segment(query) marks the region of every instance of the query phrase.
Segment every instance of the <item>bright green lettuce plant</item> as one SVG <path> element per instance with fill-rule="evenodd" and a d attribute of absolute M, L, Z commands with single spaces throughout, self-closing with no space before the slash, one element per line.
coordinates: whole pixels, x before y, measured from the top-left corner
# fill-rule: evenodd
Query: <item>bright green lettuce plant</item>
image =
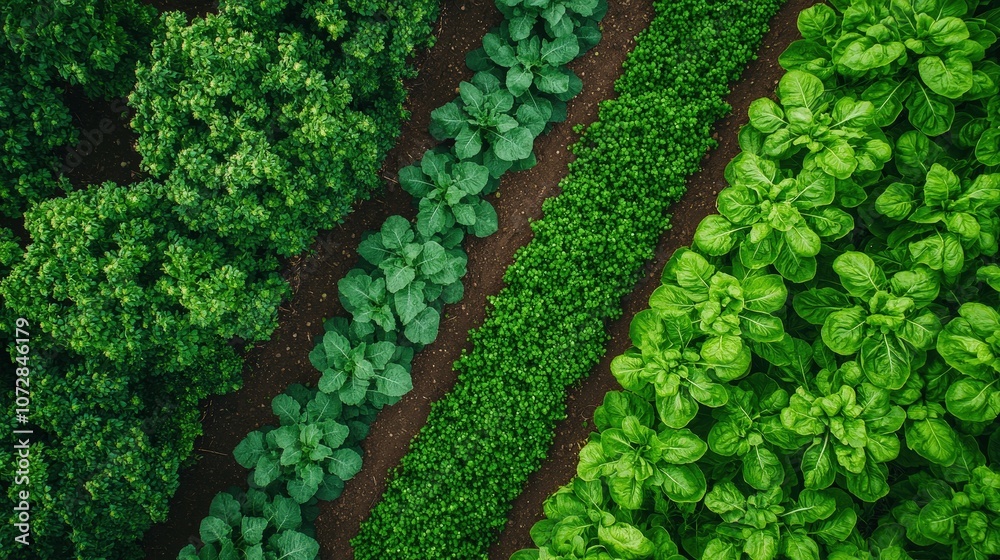
<path fill-rule="evenodd" d="M 830 96 L 820 78 L 801 70 L 790 70 L 779 81 L 777 93 L 780 105 L 766 97 L 755 100 L 749 109 L 750 125 L 764 136 L 760 148 L 762 155 L 781 161 L 804 152 L 801 169 L 808 171 L 817 168 L 840 180 L 850 179 L 853 174 L 880 170 L 891 157 L 891 148 L 874 121 L 875 108 L 872 103 L 847 96 Z"/>
<path fill-rule="evenodd" d="M 920 187 L 904 182 L 892 182 L 876 200 L 875 207 L 878 212 L 892 219 L 904 222 L 888 236 L 889 245 L 907 244 L 913 260 L 934 270 L 941 270 L 946 279 L 953 282 L 964 269 L 966 260 L 971 260 L 983 255 L 991 256 L 997 253 L 997 239 L 1000 234 L 1000 221 L 995 213 L 1000 204 L 1000 173 L 981 174 L 972 179 L 964 179 L 939 163 L 933 163 L 927 172 L 924 184 Z"/>
<path fill-rule="evenodd" d="M 1000 413 L 1000 327 L 1000 313 L 995 309 L 976 302 L 970 302 L 961 306 L 956 317 L 947 323 L 937 339 L 937 351 L 948 364 L 963 375 L 948 388 L 946 399 L 948 411 L 959 419 L 975 422 L 993 422 Z"/>
<path fill-rule="evenodd" d="M 601 480 L 608 485 L 611 498 L 618 504 L 629 509 L 639 509 L 650 491 L 662 492 L 676 502 L 697 502 L 704 496 L 706 489 L 705 477 L 699 467 L 693 465 L 708 449 L 707 444 L 690 430 L 658 426 L 652 407 L 645 400 L 614 397 L 610 393 L 606 395 L 598 427 L 602 432 L 592 435 L 589 442 L 581 451 L 577 472 L 579 477 L 586 482 Z"/>
<path fill-rule="evenodd" d="M 666 517 L 660 513 L 639 518 L 630 515 L 628 510 L 618 507 L 600 481 L 587 482 L 578 477 L 548 498 L 543 505 L 546 518 L 531 529 L 531 538 L 539 550 L 522 550 L 512 555 L 511 560 L 537 560 L 544 559 L 577 560 L 590 559 L 611 560 L 617 558 L 667 560 L 682 560 L 678 548 L 665 527 Z M 665 499 L 657 498 L 658 511 L 668 512 Z"/>
<path fill-rule="evenodd" d="M 972 16 L 972 9 L 978 4 L 952 0 L 936 0 L 927 2 L 835 2 L 834 6 L 845 13 L 841 15 L 828 5 L 818 5 L 805 10 L 798 24 L 804 39 L 795 42 L 778 59 L 786 70 L 808 70 L 831 82 L 835 75 L 863 88 L 862 98 L 876 106 L 875 123 L 883 127 L 894 123 L 905 106 L 910 124 L 931 137 L 949 131 L 955 118 L 955 103 L 994 96 L 1000 87 L 1000 66 L 985 57 L 986 51 L 996 42 L 998 30 L 993 22 Z"/>
<path fill-rule="evenodd" d="M 834 259 L 833 266 L 846 293 L 833 288 L 817 288 L 798 293 L 792 301 L 796 313 L 811 324 L 822 325 L 821 336 L 824 344 L 840 356 L 856 356 L 861 369 L 870 382 L 877 386 L 893 390 L 903 387 L 913 369 L 923 364 L 926 350 L 932 349 L 941 326 L 939 318 L 928 307 L 939 294 L 939 282 L 935 274 L 925 267 L 917 265 L 911 270 L 900 271 L 889 279 L 870 256 L 857 252 L 846 252 Z"/>
<path fill-rule="evenodd" d="M 709 216 L 699 224 L 694 237 L 695 245 L 710 255 L 725 255 L 738 246 L 740 262 L 746 267 L 758 270 L 772 264 L 783 277 L 796 282 L 809 281 L 816 273 L 816 258 L 824 241 L 831 242 L 846 236 L 854 227 L 853 216 L 834 205 L 837 183 L 835 178 L 819 169 L 805 170 L 793 177 L 788 177 L 773 160 L 744 152 L 727 170 L 732 185 L 720 192 L 717 203 L 720 214 Z"/>
<path fill-rule="evenodd" d="M 785 479 L 785 470 L 778 456 L 796 451 L 807 444 L 809 440 L 782 425 L 779 412 L 789 404 L 789 394 L 780 386 L 764 374 L 755 374 L 735 385 L 728 386 L 729 400 L 725 405 L 713 411 L 714 422 L 708 434 L 707 441 L 712 451 L 724 457 L 737 457 L 741 463 L 743 480 L 753 488 L 763 491 L 782 484 Z"/>
<path fill-rule="evenodd" d="M 820 558 L 820 544 L 831 545 L 844 541 L 854 530 L 858 517 L 853 509 L 839 507 L 836 491 L 803 489 L 795 500 L 791 499 L 790 493 L 779 485 L 770 486 L 764 491 L 746 495 L 733 482 L 721 481 L 705 497 L 705 508 L 721 517 L 723 522 L 708 528 L 705 532 L 711 535 L 701 558 L 738 560 L 745 555 L 754 560 L 768 560 L 776 558 Z"/>

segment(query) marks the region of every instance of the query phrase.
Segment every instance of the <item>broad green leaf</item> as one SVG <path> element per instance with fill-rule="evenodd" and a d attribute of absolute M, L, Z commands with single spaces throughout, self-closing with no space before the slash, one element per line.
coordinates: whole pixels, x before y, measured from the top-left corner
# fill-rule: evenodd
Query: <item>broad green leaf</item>
<path fill-rule="evenodd" d="M 886 466 L 870 461 L 865 461 L 863 470 L 859 473 L 846 472 L 847 485 L 850 492 L 863 501 L 868 502 L 875 502 L 887 495 L 889 491 L 889 486 L 887 480 L 887 471 Z"/>
<path fill-rule="evenodd" d="M 907 447 L 926 459 L 932 462 L 946 467 L 952 465 L 958 458 L 960 443 L 957 435 L 947 423 L 940 419 L 926 418 L 907 423 L 905 430 L 905 436 Z"/>
<path fill-rule="evenodd" d="M 887 281 L 884 274 L 871 258 L 863 253 L 848 251 L 834 259 L 833 268 L 840 278 L 842 284 L 849 294 L 861 298 L 869 298 L 876 292 L 885 288 Z"/>
<path fill-rule="evenodd" d="M 950 99 L 957 99 L 972 87 L 973 83 L 972 63 L 967 59 L 961 56 L 941 58 L 937 56 L 924 56 L 919 59 L 918 68 L 921 79 L 933 92 Z"/>
<path fill-rule="evenodd" d="M 440 320 L 440 314 L 435 308 L 424 308 L 406 327 L 404 333 L 407 339 L 417 344 L 431 344 L 437 337 Z"/>
<path fill-rule="evenodd" d="M 299 421 L 301 413 L 301 405 L 293 398 L 286 394 L 281 394 L 272 399 L 272 411 L 280 420 L 282 425 L 286 425 L 295 424 Z"/>
<path fill-rule="evenodd" d="M 656 550 L 653 542 L 646 538 L 640 530 L 626 523 L 617 522 L 608 526 L 598 525 L 597 537 L 600 543 L 621 558 L 648 558 Z"/>
<path fill-rule="evenodd" d="M 258 431 L 253 431 L 248 434 L 235 448 L 233 453 L 234 457 L 239 464 L 245 468 L 249 469 L 254 467 L 261 458 L 265 452 L 264 435 Z"/>
<path fill-rule="evenodd" d="M 684 428 L 697 414 L 699 407 L 698 402 L 694 399 L 685 391 L 679 391 L 673 395 L 668 397 L 656 396 L 656 407 L 662 422 L 669 427 L 677 429 Z"/>
<path fill-rule="evenodd" d="M 781 243 L 775 260 L 773 264 L 778 273 L 785 278 L 794 283 L 803 283 L 808 281 L 815 277 L 817 265 L 816 257 L 801 257 L 797 255 L 789 249 L 787 243 Z"/>
<path fill-rule="evenodd" d="M 749 452 L 742 459 L 743 467 L 742 471 L 744 480 L 751 486 L 759 490 L 767 490 L 775 486 L 780 486 L 784 479 L 784 471 L 781 463 L 776 455 L 769 449 L 761 445 L 751 446 Z"/>
<path fill-rule="evenodd" d="M 704 474 L 696 464 L 688 464 L 686 465 L 666 465 L 661 470 L 663 481 L 661 488 L 666 495 L 672 500 L 679 503 L 694 503 L 699 501 L 704 497 L 707 490 L 707 484 Z"/>
<path fill-rule="evenodd" d="M 805 487 L 811 489 L 823 489 L 833 485 L 837 472 L 837 468 L 833 446 L 827 437 L 821 439 L 817 438 L 806 450 L 802 458 L 801 468 Z"/>
<path fill-rule="evenodd" d="M 381 375 L 376 375 L 376 387 L 379 392 L 391 397 L 400 397 L 408 393 L 412 388 L 412 381 L 410 375 L 402 365 L 392 363 L 388 365 Z"/>
<path fill-rule="evenodd" d="M 540 52 L 542 60 L 548 64 L 554 66 L 560 66 L 566 64 L 576 58 L 579 53 L 579 44 L 576 36 L 570 35 L 560 37 L 550 42 L 544 41 Z"/>
<path fill-rule="evenodd" d="M 975 155 L 978 161 L 984 165 L 993 166 L 1000 165 L 1000 128 L 990 128 L 983 132 L 975 147 Z"/>
<path fill-rule="evenodd" d="M 750 124 L 759 131 L 768 134 L 772 133 L 787 124 L 781 107 L 776 103 L 767 97 L 754 100 L 749 107 L 749 114 Z"/>
<path fill-rule="evenodd" d="M 735 225 L 721 215 L 713 214 L 703 219 L 699 224 L 694 235 L 694 242 L 697 247 L 710 255 L 717 256 L 726 254 L 731 251 L 736 242 L 735 234 L 747 228 Z"/>
<path fill-rule="evenodd" d="M 864 340 L 861 346 L 859 363 L 868 380 L 875 386 L 891 390 L 901 389 L 909 377 L 911 369 L 911 354 L 893 333 L 878 333 L 877 335 Z"/>
<path fill-rule="evenodd" d="M 479 154 L 482 149 L 482 136 L 479 130 L 466 125 L 456 134 L 454 148 L 456 156 L 462 159 L 470 159 Z"/>
<path fill-rule="evenodd" d="M 1000 413 L 1000 392 L 998 392 L 996 381 L 986 382 L 977 379 L 965 378 L 957 381 L 949 387 L 946 396 L 947 410 L 956 417 L 962 420 L 974 422 L 993 422 Z"/>
<path fill-rule="evenodd" d="M 906 80 L 901 82 L 886 78 L 875 82 L 862 93 L 861 98 L 872 103 L 874 107 L 874 125 L 884 128 L 894 123 L 902 111 L 905 101 L 912 92 L 912 81 Z"/>
<path fill-rule="evenodd" d="M 691 431 L 687 429 L 668 429 L 661 432 L 657 436 L 662 444 L 662 460 L 672 464 L 686 464 L 695 462 L 702 457 L 707 450 L 707 444 Z"/>
<path fill-rule="evenodd" d="M 863 343 L 867 316 L 861 307 L 856 306 L 850 308 L 833 311 L 827 315 L 821 330 L 822 340 L 827 347 L 840 355 L 849 356 L 855 354 L 861 348 Z"/>
<path fill-rule="evenodd" d="M 823 325 L 828 317 L 835 312 L 850 307 L 850 301 L 844 294 L 832 288 L 814 288 L 796 294 L 792 300 L 793 308 L 798 315 L 811 324 L 818 325 Z"/>
<path fill-rule="evenodd" d="M 488 139 L 492 147 L 493 151 L 500 160 L 513 162 L 519 160 L 524 159 L 530 156 L 533 144 L 534 137 L 528 129 L 523 127 L 518 127 L 503 133 L 490 132 Z"/>
<path fill-rule="evenodd" d="M 334 451 L 333 455 L 329 458 L 328 465 L 329 472 L 336 475 L 343 480 L 348 480 L 354 477 L 360 471 L 362 464 L 362 459 L 360 455 L 352 449 L 339 449 Z"/>
<path fill-rule="evenodd" d="M 219 543 L 228 541 L 232 532 L 232 527 L 223 520 L 213 516 L 209 516 L 202 519 L 199 532 L 202 541 L 206 543 Z"/>
<path fill-rule="evenodd" d="M 782 77 L 778 86 L 778 96 L 785 107 L 810 107 L 824 94 L 824 87 L 821 80 L 812 74 L 797 70 L 791 70 Z"/>
<path fill-rule="evenodd" d="M 929 136 L 937 136 L 950 130 L 955 117 L 955 107 L 951 101 L 918 84 L 917 84 L 914 91 L 907 99 L 906 103 L 909 121 L 921 132 Z"/>
<path fill-rule="evenodd" d="M 960 514 L 950 500 L 938 499 L 932 501 L 922 508 L 918 516 L 917 525 L 921 535 L 936 542 L 943 544 L 951 544 L 956 542 L 955 536 L 956 524 L 961 519 Z"/>
<path fill-rule="evenodd" d="M 317 541 L 301 533 L 293 531 L 288 531 L 278 534 L 274 542 L 277 548 L 280 560 L 314 560 L 318 556 L 320 547 Z"/>

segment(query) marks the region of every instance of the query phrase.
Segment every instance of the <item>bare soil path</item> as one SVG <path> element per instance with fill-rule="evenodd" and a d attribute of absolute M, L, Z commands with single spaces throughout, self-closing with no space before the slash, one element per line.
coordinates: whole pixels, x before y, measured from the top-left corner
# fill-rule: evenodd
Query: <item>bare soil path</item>
<path fill-rule="evenodd" d="M 747 109 L 754 99 L 771 95 L 784 71 L 777 63 L 778 55 L 793 41 L 800 38 L 796 25 L 797 13 L 817 2 L 813 0 L 791 0 L 770 20 L 770 30 L 765 36 L 757 59 L 749 64 L 739 81 L 733 85 L 726 101 L 734 108 L 731 115 L 715 124 L 713 138 L 719 141 L 718 147 L 706 154 L 700 171 L 688 180 L 686 195 L 672 207 L 672 228 L 661 237 L 654 260 L 648 263 L 635 291 L 623 300 L 623 316 L 607 326 L 611 339 L 605 356 L 583 383 L 571 390 L 568 396 L 567 418 L 559 424 L 551 451 L 545 463 L 530 479 L 526 488 L 515 502 L 506 527 L 490 552 L 491 560 L 507 560 L 516 551 L 533 546 L 529 533 L 531 526 L 542 518 L 542 502 L 575 475 L 579 453 L 593 428 L 593 411 L 602 403 L 606 392 L 621 389 L 610 371 L 611 360 L 632 346 L 628 333 L 630 323 L 635 314 L 647 308 L 649 296 L 660 284 L 659 278 L 664 265 L 677 248 L 690 245 L 696 227 L 705 216 L 715 211 L 715 200 L 720 190 L 725 187 L 724 168 L 739 151 L 737 136 L 739 129 L 748 122 Z"/>
<path fill-rule="evenodd" d="M 319 375 L 306 359 L 326 318 L 344 313 L 337 298 L 336 283 L 357 262 L 356 248 L 363 232 L 377 228 L 391 214 L 413 215 L 410 196 L 392 183 L 399 168 L 414 162 L 436 143 L 427 132 L 430 112 L 455 97 L 459 81 L 472 77 L 464 62 L 466 53 L 479 46 L 483 35 L 500 22 L 501 16 L 491 0 L 443 0 L 436 45 L 418 59 L 419 76 L 408 84 L 410 120 L 404 123 L 401 138 L 387 158 L 381 174 L 391 182 L 386 192 L 359 205 L 340 228 L 321 234 L 309 256 L 291 259 L 284 273 L 293 285 L 294 297 L 279 311 L 279 327 L 269 340 L 247 353 L 242 390 L 203 402 L 203 435 L 195 444 L 201 460 L 182 473 L 181 486 L 170 505 L 170 519 L 147 532 L 145 548 L 148 559 L 174 559 L 181 548 L 193 539 L 214 495 L 232 485 L 245 485 L 246 470 L 236 463 L 230 452 L 249 431 L 274 421 L 269 401 L 293 382 L 315 383 Z M 570 157 L 567 146 L 575 141 L 574 124 L 595 121 L 599 102 L 611 96 L 624 59 L 634 44 L 634 36 L 647 26 L 653 14 L 651 0 L 614 0 L 603 22 L 604 36 L 600 44 L 571 66 L 584 79 L 584 92 L 570 103 L 568 118 L 534 143 L 539 164 L 531 170 L 507 175 L 492 200 L 499 214 L 500 231 L 487 239 L 469 239 L 465 245 L 470 257 L 463 301 L 446 308 L 439 339 L 418 355 L 413 364 L 414 390 L 397 404 L 382 411 L 365 443 L 365 464 L 360 474 L 348 483 L 340 499 L 322 505 L 317 524 L 322 559 L 352 559 L 349 541 L 382 493 L 389 470 L 396 465 L 427 418 L 430 404 L 451 389 L 457 377 L 451 366 L 466 345 L 468 331 L 482 324 L 487 296 L 499 292 L 503 274 L 517 249 L 531 240 L 530 221 L 540 218 L 542 201 L 559 192 L 558 181 L 565 175 Z"/>

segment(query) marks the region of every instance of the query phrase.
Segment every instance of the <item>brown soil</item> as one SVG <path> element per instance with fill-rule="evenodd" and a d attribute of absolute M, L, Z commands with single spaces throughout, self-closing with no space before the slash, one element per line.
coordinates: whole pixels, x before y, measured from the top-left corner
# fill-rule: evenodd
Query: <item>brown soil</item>
<path fill-rule="evenodd" d="M 391 182 L 385 194 L 361 204 L 338 229 L 322 234 L 309 256 L 292 259 L 285 273 L 296 294 L 279 312 L 279 327 L 268 342 L 255 347 L 246 357 L 243 388 L 234 394 L 208 399 L 203 405 L 203 436 L 195 443 L 201 460 L 182 474 L 180 487 L 170 505 L 169 519 L 148 531 L 144 545 L 148 559 L 173 559 L 183 545 L 192 542 L 215 494 L 233 485 L 245 485 L 246 470 L 236 464 L 230 452 L 249 431 L 274 421 L 269 402 L 293 382 L 315 383 L 319 375 L 306 359 L 325 318 L 344 313 L 337 299 L 336 283 L 356 263 L 356 247 L 363 232 L 376 228 L 391 214 L 413 215 L 410 196 L 393 183 L 398 169 L 413 162 L 437 143 L 427 133 L 430 111 L 454 98 L 460 80 L 472 78 L 464 63 L 466 53 L 480 45 L 483 34 L 499 23 L 502 17 L 490 1 L 443 0 L 436 45 L 417 62 L 419 76 L 409 84 L 411 119 L 406 122 L 396 148 L 389 154 L 381 174 Z M 566 148 L 577 136 L 571 131 L 575 123 L 590 123 L 596 118 L 598 102 L 612 95 L 612 86 L 637 33 L 646 27 L 652 15 L 651 0 L 625 0 L 614 5 L 604 21 L 605 34 L 600 45 L 573 64 L 573 69 L 584 79 L 584 92 L 570 104 L 568 119 L 535 142 L 538 165 L 530 171 L 507 175 L 492 200 L 499 214 L 500 231 L 486 239 L 468 239 L 469 262 L 463 302 L 447 307 L 438 340 L 418 355 L 413 365 L 414 390 L 399 403 L 382 411 L 365 443 L 364 470 L 346 485 L 343 497 L 323 505 L 317 523 L 322 559 L 352 558 L 348 542 L 383 491 L 388 472 L 407 450 L 409 442 L 426 420 L 430 403 L 444 395 L 456 381 L 452 365 L 466 345 L 467 332 L 483 322 L 487 296 L 501 290 L 503 270 L 511 263 L 514 251 L 531 240 L 529 221 L 540 218 L 542 200 L 558 193 L 558 182 L 565 173 L 570 154 Z"/>
<path fill-rule="evenodd" d="M 725 187 L 724 167 L 739 151 L 737 136 L 740 127 L 748 122 L 747 111 L 750 103 L 756 98 L 771 96 L 784 70 L 777 64 L 777 57 L 790 43 L 800 37 L 796 27 L 797 13 L 817 2 L 813 0 L 790 0 L 770 21 L 770 30 L 764 38 L 757 60 L 748 65 L 739 81 L 733 85 L 727 101 L 734 109 L 731 115 L 715 124 L 713 138 L 719 141 L 718 147 L 706 154 L 700 171 L 688 179 L 686 195 L 672 207 L 672 228 L 661 237 L 654 260 L 645 267 L 648 272 L 639 282 L 634 292 L 622 300 L 623 316 L 607 327 L 611 338 L 605 356 L 582 384 L 570 390 L 568 397 L 567 418 L 558 425 L 554 442 L 547 459 L 539 470 L 530 478 L 526 487 L 514 504 L 506 527 L 492 548 L 489 557 L 495 560 L 506 560 L 516 551 L 533 546 L 529 533 L 531 526 L 542 518 L 542 502 L 575 475 L 579 452 L 593 428 L 592 421 L 594 410 L 602 403 L 606 392 L 622 389 L 609 370 L 611 360 L 632 346 L 628 334 L 630 323 L 635 314 L 647 308 L 649 298 L 659 283 L 660 274 L 666 262 L 676 249 L 690 244 L 696 227 L 705 216 L 715 211 L 715 201 L 720 189 Z"/>

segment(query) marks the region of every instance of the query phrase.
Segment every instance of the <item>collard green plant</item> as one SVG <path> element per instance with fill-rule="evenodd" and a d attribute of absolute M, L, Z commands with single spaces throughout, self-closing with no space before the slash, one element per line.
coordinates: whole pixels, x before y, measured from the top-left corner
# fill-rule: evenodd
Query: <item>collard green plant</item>
<path fill-rule="evenodd" d="M 430 130 L 432 135 L 439 140 L 455 139 L 454 152 L 459 159 L 467 160 L 484 151 L 484 157 L 509 162 L 527 159 L 531 155 L 534 139 L 542 131 L 551 114 L 540 113 L 535 105 L 523 103 L 516 106 L 514 94 L 503 88 L 499 79 L 487 72 L 478 72 L 471 81 L 460 83 L 460 98 L 432 111 Z"/>
<path fill-rule="evenodd" d="M 498 220 L 496 212 L 490 203 L 482 198 L 483 192 L 491 182 L 488 168 L 471 161 L 457 161 L 455 156 L 427 151 L 419 163 L 400 169 L 399 178 L 401 187 L 419 200 L 416 224 L 418 233 L 425 238 L 431 238 L 436 234 L 446 232 L 458 224 L 467 232 L 480 237 L 487 237 L 498 230 Z"/>
<path fill-rule="evenodd" d="M 386 332 L 401 331 L 408 340 L 417 344 L 428 344 L 436 338 L 440 320 L 440 305 L 458 301 L 464 292 L 460 279 L 466 272 L 467 257 L 460 247 L 463 232 L 455 228 L 428 238 L 414 231 L 414 225 L 400 216 L 392 216 L 384 222 L 380 231 L 370 234 L 359 246 L 359 254 L 369 263 L 377 267 L 370 274 L 358 269 L 353 270 L 337 284 L 342 302 L 355 321 L 373 322 Z"/>
<path fill-rule="evenodd" d="M 413 352 L 412 348 L 396 344 L 394 340 L 376 340 L 376 327 L 371 323 L 355 321 L 350 323 L 342 318 L 332 318 L 324 324 L 325 333 L 309 356 L 310 362 L 322 373 L 318 385 L 319 391 L 336 396 L 346 405 L 356 405 L 366 401 L 377 408 L 394 403 L 412 389 L 410 370 Z"/>
<path fill-rule="evenodd" d="M 607 12 L 607 0 L 497 0 L 496 5 L 506 18 L 511 38 L 516 41 L 529 38 L 541 24 L 548 35 L 553 38 L 561 38 L 573 34 L 577 35 L 585 46 L 584 50 L 596 44 L 600 38 L 600 32 L 596 24 Z"/>
<path fill-rule="evenodd" d="M 207 558 L 279 558 L 291 560 L 313 560 L 318 556 L 319 546 L 313 535 L 305 533 L 306 517 L 300 504 L 293 499 L 280 495 L 270 495 L 260 490 L 250 489 L 245 492 L 234 488 L 216 495 L 210 507 L 209 516 L 202 520 L 199 531 L 201 546 L 187 545 L 178 556 L 178 560 L 203 560 Z"/>
<path fill-rule="evenodd" d="M 251 432 L 233 451 L 238 463 L 252 471 L 248 479 L 252 488 L 265 489 L 276 481 L 284 482 L 284 491 L 300 505 L 315 497 L 322 500 L 333 500 L 341 494 L 345 482 L 360 471 L 362 459 L 358 449 L 344 446 L 349 443 L 350 427 L 337 421 L 340 417 L 343 404 L 339 400 L 322 392 L 314 391 L 300 393 L 297 398 L 287 394 L 280 394 L 272 400 L 272 409 L 281 421 L 280 427 Z"/>
<path fill-rule="evenodd" d="M 508 91 L 518 98 L 533 87 L 539 92 L 552 95 L 563 102 L 581 92 L 582 82 L 565 65 L 578 56 L 580 49 L 576 36 L 571 34 L 549 41 L 536 36 L 511 44 L 504 40 L 504 36 L 490 33 L 485 36 L 483 42 L 485 52 L 494 63 L 500 67 L 506 69 L 505 84 Z"/>

